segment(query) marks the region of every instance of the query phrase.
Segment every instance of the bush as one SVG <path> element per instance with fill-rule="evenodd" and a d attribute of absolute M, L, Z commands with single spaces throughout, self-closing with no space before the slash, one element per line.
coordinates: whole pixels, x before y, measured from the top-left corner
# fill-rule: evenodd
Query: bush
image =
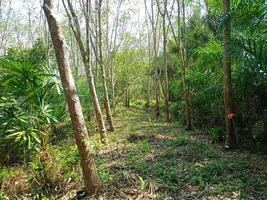
<path fill-rule="evenodd" d="M 9 50 L 8 55 L 4 57 L 0 58 L 0 88 L 1 86 L 0 95 L 0 125 L 3 131 L 0 134 L 0 147 L 6 151 L 0 153 L 16 160 L 24 159 L 25 161 L 33 154 L 39 151 L 40 145 L 43 145 L 48 142 L 49 128 L 66 117 L 65 105 L 63 100 L 63 96 L 57 92 L 60 92 L 56 73 L 53 68 L 47 68 L 45 54 L 46 50 L 42 42 L 38 41 L 37 42 L 32 49 L 13 49 Z"/>
<path fill-rule="evenodd" d="M 208 132 L 208 135 L 209 139 L 213 142 L 221 142 L 223 140 L 224 134 L 224 129 L 221 127 L 213 127 L 215 128 L 211 128 Z"/>
<path fill-rule="evenodd" d="M 266 126 L 264 122 L 262 121 L 257 121 L 253 127 L 252 129 L 252 133 L 254 141 L 256 144 L 257 149 L 259 150 L 263 148 L 266 143 L 265 144 L 267 137 L 267 130 L 265 126 Z"/>
<path fill-rule="evenodd" d="M 31 187 L 31 193 L 34 199 L 41 199 L 45 197 L 50 197 L 56 194 L 65 193 L 66 185 L 67 181 L 65 177 L 63 175 L 64 170 L 63 169 L 60 162 L 56 161 L 56 159 L 52 157 L 51 156 L 47 151 L 43 150 L 40 153 L 40 155 L 35 157 L 32 162 L 29 163 L 29 165 L 28 169 L 31 173 L 31 175 L 29 179 L 28 178 L 28 182 Z"/>

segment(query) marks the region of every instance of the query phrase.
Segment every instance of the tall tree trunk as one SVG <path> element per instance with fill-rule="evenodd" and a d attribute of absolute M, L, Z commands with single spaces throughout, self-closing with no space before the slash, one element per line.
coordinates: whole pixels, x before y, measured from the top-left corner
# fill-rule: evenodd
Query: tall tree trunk
<path fill-rule="evenodd" d="M 186 129 L 191 129 L 191 114 L 189 100 L 189 95 L 188 86 L 186 82 L 186 70 L 188 66 L 187 50 L 186 43 L 186 32 L 185 13 L 185 4 L 184 0 L 182 0 L 182 5 L 183 15 L 182 22 L 183 20 L 183 25 L 180 24 L 180 33 L 181 37 L 180 46 L 180 51 L 182 63 L 181 62 L 182 68 L 182 74 L 183 92 L 183 96 L 185 104 L 185 115 L 186 125 Z M 178 1 L 179 18 L 180 18 L 180 5 L 179 0 Z M 179 21 L 179 23 L 181 23 L 180 20 Z"/>
<path fill-rule="evenodd" d="M 224 26 L 224 31 L 223 35 L 224 43 L 224 56 L 223 60 L 224 70 L 224 99 L 225 111 L 226 133 L 226 140 L 225 147 L 228 148 L 235 148 L 237 147 L 236 138 L 233 121 L 235 115 L 234 113 L 232 99 L 231 72 L 231 58 L 230 53 L 231 55 L 230 42 L 231 35 L 230 28 L 230 0 L 224 0 L 224 13 L 226 17 L 225 19 Z"/>
<path fill-rule="evenodd" d="M 157 6 L 158 6 L 158 10 L 162 18 L 163 23 L 162 25 L 163 31 L 163 50 L 164 68 L 164 72 L 165 70 L 164 77 L 164 83 L 165 87 L 163 91 L 164 93 L 165 108 L 165 112 L 166 122 L 170 122 L 169 102 L 169 96 L 168 79 L 168 70 L 167 53 L 167 39 L 166 22 L 166 16 L 168 11 L 167 8 L 167 0 L 164 0 L 163 3 L 163 10 L 161 10 L 159 0 L 156 0 Z"/>
<path fill-rule="evenodd" d="M 100 107 L 100 105 L 98 100 L 97 93 L 95 88 L 95 84 L 93 76 L 92 68 L 90 64 L 87 60 L 85 63 L 86 69 L 87 80 L 89 84 L 89 87 L 90 93 L 93 98 L 93 102 L 96 118 L 98 125 L 100 136 L 101 142 L 106 144 L 107 140 L 106 130 L 103 117 Z"/>
<path fill-rule="evenodd" d="M 97 40 L 99 39 L 98 32 L 98 14 L 97 10 L 99 5 L 99 1 L 101 0 L 95 0 L 95 16 L 94 14 L 95 20 L 94 18 L 95 22 L 94 20 L 95 36 L 94 41 L 96 46 L 97 46 L 99 41 Z M 97 85 L 98 79 L 98 59 L 97 61 L 98 55 L 98 48 L 96 48 L 95 51 L 95 81 Z"/>
<path fill-rule="evenodd" d="M 71 71 L 69 63 L 69 56 L 67 46 L 64 40 L 63 34 L 55 17 L 55 14 L 53 10 L 53 0 L 44 0 L 43 8 L 46 15 L 53 44 L 55 51 L 58 68 L 60 75 L 61 80 L 64 90 L 65 96 L 68 106 L 71 118 L 72 124 L 74 130 L 76 143 L 79 151 L 84 179 L 85 186 L 88 193 L 90 194 L 94 193 L 96 189 L 100 187 L 101 184 L 97 174 L 96 168 L 93 156 L 88 145 L 88 133 L 86 128 L 81 106 L 74 81 Z"/>
<path fill-rule="evenodd" d="M 94 79 L 92 69 L 92 65 L 90 64 L 91 58 L 91 53 L 89 45 L 90 36 L 89 31 L 89 5 L 86 6 L 87 8 L 84 14 L 86 19 L 86 50 L 81 37 L 81 33 L 79 24 L 78 19 L 75 13 L 72 5 L 70 1 L 71 0 L 67 0 L 68 6 L 70 10 L 69 12 L 63 0 L 63 4 L 69 19 L 71 28 L 73 32 L 79 47 L 83 61 L 90 93 L 93 99 L 94 110 L 96 115 L 96 118 L 98 125 L 100 135 L 100 139 L 102 143 L 106 143 L 107 142 L 107 138 L 105 125 L 98 98 L 96 91 Z"/>
<path fill-rule="evenodd" d="M 156 61 L 157 56 L 158 52 L 158 47 L 157 42 L 158 44 L 159 40 L 157 40 L 158 21 L 159 17 L 158 18 L 159 12 L 155 11 L 155 9 L 153 9 L 158 7 L 156 6 L 154 6 L 154 2 L 152 1 L 150 1 L 151 14 L 150 15 L 149 10 L 147 4 L 147 0 L 144 0 L 144 2 L 146 13 L 151 25 L 152 31 L 152 39 L 153 43 L 152 47 L 153 49 L 151 52 L 152 56 L 154 61 Z M 158 116 L 160 115 L 160 108 L 159 104 L 160 98 L 160 85 L 159 80 L 160 82 L 158 69 L 155 69 L 155 71 L 153 79 L 155 95 L 155 102 L 156 100 L 155 107 L 155 115 Z"/>
<path fill-rule="evenodd" d="M 149 31 L 149 25 L 150 24 L 146 23 L 147 24 L 148 36 L 148 59 L 149 61 L 148 66 L 147 83 L 147 89 L 146 93 L 147 91 L 146 98 L 146 103 L 145 107 L 147 113 L 148 112 L 150 111 L 150 84 L 151 68 L 152 63 L 151 50 L 151 35 Z M 147 23 L 147 19 L 148 15 L 146 11 L 146 13 L 146 21 Z"/>
<path fill-rule="evenodd" d="M 101 11 L 102 7 L 102 0 L 99 0 L 98 11 L 98 28 L 99 44 L 97 49 L 99 50 L 99 59 L 98 59 L 100 67 L 101 67 L 102 74 L 102 78 L 104 93 L 104 104 L 106 112 L 107 119 L 109 124 L 110 131 L 114 131 L 113 122 L 110 106 L 110 102 L 109 99 L 107 86 L 106 81 L 106 76 L 105 67 L 103 61 L 102 44 L 102 26 L 101 19 L 102 15 Z"/>
<path fill-rule="evenodd" d="M 163 20 L 163 50 L 164 58 L 165 80 L 165 90 L 164 94 L 165 104 L 166 122 L 170 122 L 170 118 L 169 103 L 169 98 L 168 75 L 168 70 L 167 53 L 167 38 L 166 25 L 166 21 L 167 5 L 167 1 L 164 1 L 164 12 L 162 16 Z"/>

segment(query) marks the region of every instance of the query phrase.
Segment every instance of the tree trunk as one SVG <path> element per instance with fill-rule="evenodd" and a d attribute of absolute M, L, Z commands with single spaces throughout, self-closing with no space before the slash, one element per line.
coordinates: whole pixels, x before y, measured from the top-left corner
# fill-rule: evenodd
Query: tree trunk
<path fill-rule="evenodd" d="M 155 99 L 156 97 L 155 101 L 156 99 L 155 110 L 155 114 L 157 117 L 160 116 L 160 107 L 159 103 L 160 99 L 159 100 L 160 96 L 160 92 L 159 79 L 158 75 L 156 75 L 155 80 L 156 78 L 155 82 L 156 86 L 155 96 L 156 94 Z"/>
<path fill-rule="evenodd" d="M 63 0 L 63 4 L 69 19 L 71 28 L 73 32 L 79 47 L 83 61 L 90 93 L 93 99 L 94 110 L 96 115 L 96 118 L 98 125 L 100 135 L 100 139 L 102 143 L 106 143 L 107 141 L 106 129 L 98 99 L 97 93 L 96 92 L 94 79 L 92 69 L 92 65 L 90 64 L 91 58 L 91 53 L 89 45 L 90 36 L 89 32 L 89 10 L 85 10 L 88 12 L 84 13 L 86 17 L 86 51 L 83 42 L 81 38 L 81 33 L 79 24 L 78 19 L 76 15 L 70 0 L 67 0 L 67 3 L 70 10 L 70 13 L 68 10 Z M 89 5 L 88 8 L 86 9 L 90 9 Z"/>
<path fill-rule="evenodd" d="M 165 80 L 165 90 L 164 94 L 165 104 L 166 122 L 170 122 L 170 118 L 169 103 L 169 95 L 168 78 L 168 70 L 167 53 L 167 39 L 166 24 L 165 17 L 166 19 L 167 7 L 167 3 L 168 2 L 164 1 L 164 12 L 162 16 L 163 20 L 163 50 L 164 58 Z"/>
<path fill-rule="evenodd" d="M 152 42 L 153 42 L 151 54 L 151 58 L 153 58 L 155 62 L 157 57 L 158 52 L 158 48 L 157 42 L 158 44 L 159 40 L 157 40 L 158 20 L 159 19 L 158 16 L 159 12 L 155 12 L 155 9 L 153 8 L 157 8 L 157 5 L 155 6 L 153 1 L 150 1 L 151 13 L 150 15 L 150 13 L 147 5 L 147 1 L 145 0 L 144 1 L 144 3 L 147 16 L 151 24 L 152 32 Z M 155 69 L 155 72 L 153 78 L 153 85 L 154 83 L 153 89 L 155 92 L 155 102 L 156 100 L 155 107 L 155 115 L 158 116 L 160 115 L 160 111 L 159 100 L 160 95 L 159 76 L 158 69 Z M 148 87 L 148 95 L 147 100 L 149 103 L 149 84 Z M 152 60 L 151 62 L 151 68 L 152 66 Z"/>
<path fill-rule="evenodd" d="M 149 112 L 150 110 L 150 74 L 148 74 L 147 81 L 147 89 L 146 102 L 145 109 L 146 107 L 146 112 Z M 149 72 L 150 70 L 150 63 L 149 65 Z"/>
<path fill-rule="evenodd" d="M 128 107 L 128 89 L 126 87 L 125 96 L 125 101 L 124 106 L 127 107 Z"/>
<path fill-rule="evenodd" d="M 185 104 L 185 112 L 186 128 L 187 130 L 191 129 L 191 114 L 189 100 L 189 94 L 188 87 L 186 81 L 186 69 L 188 66 L 187 50 L 186 43 L 186 32 L 185 13 L 185 4 L 184 0 L 182 0 L 183 20 L 182 18 L 183 24 L 182 28 L 181 25 L 180 18 L 179 20 L 179 24 L 180 28 L 179 29 L 181 37 L 180 46 L 180 55 L 182 62 L 181 61 L 182 69 L 182 76 L 183 92 L 183 96 Z M 180 17 L 180 4 L 179 0 L 178 1 L 179 19 Z"/>
<path fill-rule="evenodd" d="M 110 131 L 114 131 L 112 116 L 110 107 L 110 103 L 109 99 L 107 86 L 106 81 L 106 76 L 105 67 L 103 61 L 102 44 L 102 29 L 101 20 L 102 12 L 101 14 L 102 4 L 102 0 L 99 0 L 98 9 L 98 28 L 99 44 L 97 49 L 96 47 L 96 50 L 99 49 L 99 60 L 97 61 L 101 62 L 99 64 L 101 68 L 102 74 L 102 78 L 104 93 L 104 104 L 106 112 L 107 119 L 109 124 Z"/>
<path fill-rule="evenodd" d="M 87 143 L 88 139 L 88 133 L 86 128 L 81 106 L 74 81 L 71 71 L 69 63 L 69 56 L 67 47 L 65 42 L 64 37 L 57 21 L 56 22 L 55 14 L 53 11 L 53 0 L 44 0 L 43 8 L 46 15 L 53 44 L 55 51 L 58 68 L 60 75 L 61 80 L 64 90 L 65 96 L 68 106 L 70 114 L 76 142 L 79 151 L 80 157 L 85 186 L 88 193 L 90 194 L 94 193 L 96 189 L 100 187 L 101 184 L 97 174 L 96 168 L 93 156 Z"/>
<path fill-rule="evenodd" d="M 168 71 L 167 54 L 167 39 L 166 22 L 166 16 L 168 11 L 167 8 L 167 0 L 164 0 L 163 3 L 163 10 L 161 10 L 159 0 L 156 0 L 157 5 L 158 7 L 158 11 L 160 14 L 162 18 L 163 23 L 162 25 L 163 31 L 162 29 L 163 39 L 163 53 L 164 65 L 164 69 L 165 73 L 164 74 L 164 81 L 165 87 L 163 91 L 164 95 L 165 107 L 165 112 L 166 122 L 170 122 L 169 102 L 169 97 L 168 80 Z"/>
<path fill-rule="evenodd" d="M 100 136 L 101 142 L 106 144 L 107 140 L 106 130 L 103 117 L 99 103 L 95 87 L 95 84 L 93 76 L 92 68 L 89 62 L 88 64 L 86 60 L 85 64 L 87 79 L 90 91 L 91 96 L 92 94 L 93 100 L 94 108 L 96 116 L 96 118 L 98 125 Z"/>
<path fill-rule="evenodd" d="M 131 98 L 130 94 L 130 90 L 128 88 L 128 91 L 127 95 L 128 93 L 127 104 L 127 108 L 130 108 L 130 98 Z"/>
<path fill-rule="evenodd" d="M 231 64 L 230 39 L 231 35 L 230 28 L 230 1 L 228 0 L 224 0 L 224 11 L 226 18 L 225 17 L 224 28 L 223 38 L 224 40 L 224 56 L 223 60 L 224 70 L 224 98 L 225 112 L 226 132 L 226 140 L 225 147 L 228 148 L 237 148 L 236 137 L 233 122 L 234 116 L 235 116 L 233 108 L 232 98 L 231 89 L 232 91 L 231 80 Z"/>
<path fill-rule="evenodd" d="M 115 68 L 116 64 L 114 63 L 115 64 L 111 66 L 111 77 L 112 93 L 112 105 L 113 117 L 116 113 L 116 109 L 115 96 L 115 82 L 114 78 L 115 74 Z"/>

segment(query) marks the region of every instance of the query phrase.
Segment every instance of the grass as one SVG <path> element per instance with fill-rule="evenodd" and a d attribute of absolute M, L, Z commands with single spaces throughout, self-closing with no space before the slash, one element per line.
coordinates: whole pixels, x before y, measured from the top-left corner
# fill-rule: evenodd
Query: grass
<path fill-rule="evenodd" d="M 130 109 L 118 108 L 117 113 L 114 119 L 115 131 L 108 134 L 109 141 L 108 145 L 104 146 L 100 144 L 98 135 L 91 136 L 91 139 L 95 145 L 96 163 L 99 176 L 103 184 L 103 188 L 98 194 L 105 199 L 133 199 L 139 195 L 140 199 L 156 198 L 161 199 L 224 199 L 228 198 L 233 199 L 267 199 L 267 165 L 266 156 L 262 155 L 251 154 L 246 152 L 225 152 L 221 147 L 211 143 L 203 136 L 194 132 L 189 132 L 185 131 L 178 125 L 174 123 L 169 124 L 165 123 L 163 119 L 154 117 L 153 114 L 148 114 L 140 108 L 143 105 L 138 101 L 135 107 L 131 107 Z M 79 190 L 82 186 L 82 182 L 78 152 L 73 139 L 69 137 L 55 143 L 46 148 L 52 160 L 58 163 L 57 166 L 61 172 L 62 180 L 67 182 L 61 186 L 67 188 L 67 191 L 62 189 L 62 193 Z M 15 173 L 13 168 L 3 170 L 0 174 L 1 185 L 8 185 L 9 182 L 10 172 Z M 32 172 L 28 169 L 26 178 L 29 182 Z M 50 195 L 48 198 L 52 199 L 60 196 L 56 193 Z M 8 190 L 5 189 L 0 195 L 8 194 Z"/>
<path fill-rule="evenodd" d="M 267 177 L 266 162 L 260 155 L 238 152 L 224 152 L 222 148 L 213 144 L 202 137 L 197 137 L 198 134 L 187 132 L 183 130 L 174 124 L 166 124 L 164 121 L 146 113 L 138 108 L 132 108 L 129 110 L 120 110 L 116 118 L 116 124 L 125 124 L 118 127 L 115 132 L 109 135 L 118 147 L 119 145 L 123 153 L 115 163 L 113 157 L 106 156 L 105 163 L 113 163 L 109 167 L 109 175 L 115 177 L 120 177 L 119 181 L 123 182 L 122 171 L 129 171 L 137 174 L 145 180 L 153 179 L 162 181 L 165 185 L 156 194 L 162 198 L 170 197 L 174 198 L 209 198 L 224 197 L 246 199 L 266 199 Z M 263 165 L 256 173 L 254 168 L 258 162 Z"/>

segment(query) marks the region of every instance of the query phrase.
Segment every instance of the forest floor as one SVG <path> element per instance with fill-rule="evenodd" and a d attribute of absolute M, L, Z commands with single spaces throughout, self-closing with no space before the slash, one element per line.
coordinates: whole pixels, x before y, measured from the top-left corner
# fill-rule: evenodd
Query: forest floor
<path fill-rule="evenodd" d="M 174 123 L 165 123 L 163 118 L 157 118 L 138 107 L 121 108 L 117 111 L 117 115 L 114 119 L 116 131 L 109 134 L 109 145 L 100 150 L 97 157 L 97 165 L 100 169 L 100 175 L 106 186 L 104 190 L 106 194 L 101 193 L 100 198 L 109 199 L 267 199 L 267 157 L 240 151 L 230 152 L 225 152 L 221 145 L 211 144 L 205 135 L 200 133 L 200 131 L 186 131 L 178 125 Z"/>
<path fill-rule="evenodd" d="M 175 123 L 165 123 L 163 118 L 157 118 L 137 106 L 128 109 L 120 107 L 114 119 L 115 131 L 108 134 L 109 142 L 105 147 L 98 142 L 98 136 L 96 135 L 91 138 L 95 143 L 96 155 L 96 163 L 103 186 L 97 194 L 87 199 L 120 199 L 124 200 L 129 199 L 180 199 L 184 200 L 207 199 L 211 200 L 224 199 L 267 199 L 267 159 L 266 155 L 253 154 L 248 152 L 240 151 L 225 151 L 221 145 L 213 144 L 208 140 L 206 135 L 197 130 L 193 131 L 186 131 L 180 126 Z M 53 165 L 62 165 L 60 172 L 54 171 L 51 176 L 62 177 L 65 181 L 61 195 L 51 199 L 73 199 L 77 190 L 81 189 L 82 181 L 79 174 L 79 161 L 77 151 L 73 140 L 71 136 L 56 142 L 47 149 L 51 157 L 55 156 L 52 161 Z M 27 174 L 31 173 L 31 169 L 27 168 L 28 172 Z M 15 184 L 12 180 L 10 184 Z"/>

